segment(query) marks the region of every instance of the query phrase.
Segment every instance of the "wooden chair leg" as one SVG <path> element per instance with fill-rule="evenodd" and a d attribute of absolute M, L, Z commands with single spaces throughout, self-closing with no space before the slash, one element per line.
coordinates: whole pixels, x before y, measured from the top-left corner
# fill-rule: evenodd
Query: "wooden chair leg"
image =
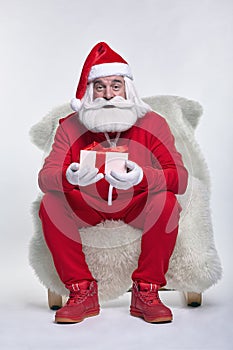
<path fill-rule="evenodd" d="M 57 310 L 61 308 L 63 303 L 62 300 L 62 296 L 59 295 L 53 292 L 49 289 L 48 290 L 48 304 L 50 309 L 53 310 Z"/>
<path fill-rule="evenodd" d="M 195 307 L 197 307 L 201 305 L 202 301 L 202 293 L 188 292 L 184 292 L 184 295 L 188 306 Z"/>

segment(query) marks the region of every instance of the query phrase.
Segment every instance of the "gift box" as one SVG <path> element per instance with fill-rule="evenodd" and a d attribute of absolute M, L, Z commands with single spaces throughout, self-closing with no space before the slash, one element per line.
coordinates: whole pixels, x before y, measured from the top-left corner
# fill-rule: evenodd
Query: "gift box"
<path fill-rule="evenodd" d="M 87 146 L 85 149 L 80 151 L 80 167 L 86 166 L 90 168 L 98 168 L 101 173 L 108 174 L 113 170 L 117 172 L 127 172 L 126 164 L 125 164 L 128 159 L 128 149 L 127 145 L 105 148 L 100 144 L 96 142 L 91 143 L 93 144 Z M 113 186 L 109 184 L 108 201 L 108 205 L 112 205 Z"/>
<path fill-rule="evenodd" d="M 97 168 L 102 171 L 106 174 L 110 173 L 111 170 L 115 170 L 117 172 L 126 172 L 126 168 L 125 161 L 128 160 L 128 153 L 124 152 L 105 151 L 83 150 L 81 150 L 80 155 L 80 167 L 87 166 L 91 168 L 93 168 L 91 167 Z"/>

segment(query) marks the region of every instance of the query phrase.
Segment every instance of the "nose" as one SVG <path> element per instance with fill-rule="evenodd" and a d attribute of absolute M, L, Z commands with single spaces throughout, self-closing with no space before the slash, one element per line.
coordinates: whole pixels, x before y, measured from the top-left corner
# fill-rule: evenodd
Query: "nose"
<path fill-rule="evenodd" d="M 104 94 L 104 98 L 107 100 L 109 100 L 113 98 L 114 96 L 114 94 L 110 86 L 106 86 L 105 92 Z"/>

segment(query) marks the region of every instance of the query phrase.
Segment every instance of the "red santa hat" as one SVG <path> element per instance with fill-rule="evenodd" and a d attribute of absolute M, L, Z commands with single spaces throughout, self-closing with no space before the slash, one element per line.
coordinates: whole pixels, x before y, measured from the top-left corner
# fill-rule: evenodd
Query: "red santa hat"
<path fill-rule="evenodd" d="M 87 57 L 82 70 L 76 93 L 76 98 L 72 99 L 71 104 L 71 108 L 77 112 L 80 108 L 81 104 L 81 100 L 86 92 L 87 84 L 92 81 L 98 78 L 102 77 L 115 75 L 126 76 L 133 79 L 128 63 L 118 54 L 114 51 L 104 42 L 101 42 L 95 45 Z"/>

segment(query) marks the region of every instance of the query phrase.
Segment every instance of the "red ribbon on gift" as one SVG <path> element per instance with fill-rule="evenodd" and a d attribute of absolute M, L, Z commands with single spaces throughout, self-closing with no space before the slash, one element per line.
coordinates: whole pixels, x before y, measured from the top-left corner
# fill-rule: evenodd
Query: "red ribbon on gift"
<path fill-rule="evenodd" d="M 93 151 L 106 153 L 107 152 L 120 152 L 124 153 L 128 152 L 128 147 L 127 145 L 123 145 L 114 147 L 110 147 L 106 148 L 101 145 L 102 144 L 95 141 L 94 142 L 84 148 L 84 150 L 91 150 Z"/>

